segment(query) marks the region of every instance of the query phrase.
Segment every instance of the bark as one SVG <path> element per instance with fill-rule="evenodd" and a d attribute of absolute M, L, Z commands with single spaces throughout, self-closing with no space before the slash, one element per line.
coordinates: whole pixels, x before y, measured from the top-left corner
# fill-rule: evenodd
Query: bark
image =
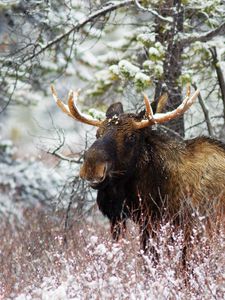
<path fill-rule="evenodd" d="M 222 98 L 223 104 L 223 108 L 224 124 L 225 126 L 225 82 L 224 78 L 223 73 L 219 64 L 216 47 L 212 47 L 211 49 L 210 47 L 211 56 L 212 54 L 213 65 L 215 68 L 217 74 L 218 82 L 218 83 L 220 87 Z"/>
<path fill-rule="evenodd" d="M 180 41 L 174 38 L 178 32 L 181 33 L 183 32 L 183 11 L 181 5 L 181 0 L 170 0 L 164 2 L 163 6 L 159 8 L 159 14 L 165 17 L 172 17 L 173 21 L 170 30 L 166 31 L 162 31 L 162 26 L 165 25 L 162 21 L 156 20 L 156 28 L 157 40 L 167 47 L 163 66 L 164 72 L 163 77 L 160 81 L 156 83 L 156 89 L 155 98 L 158 99 L 160 95 L 166 90 L 169 96 L 169 100 L 167 105 L 166 110 L 172 110 L 178 106 L 182 101 L 182 87 L 177 83 L 182 71 L 182 61 L 181 57 L 183 50 L 183 46 Z M 184 121 L 183 116 L 168 123 L 167 126 L 178 133 L 182 136 L 184 136 Z M 173 10 L 170 8 L 174 8 Z"/>

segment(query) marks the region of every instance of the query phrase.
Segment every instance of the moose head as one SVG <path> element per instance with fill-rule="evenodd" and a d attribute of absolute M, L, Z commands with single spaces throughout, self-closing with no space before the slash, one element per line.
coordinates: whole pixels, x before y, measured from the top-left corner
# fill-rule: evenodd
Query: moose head
<path fill-rule="evenodd" d="M 148 97 L 144 94 L 145 110 L 145 116 L 128 113 L 124 113 L 122 104 L 119 102 L 110 106 L 106 112 L 106 118 L 101 121 L 87 116 L 80 112 L 76 105 L 78 93 L 71 91 L 68 97 L 68 106 L 59 99 L 53 86 L 51 88 L 54 99 L 62 111 L 74 119 L 83 123 L 97 127 L 96 140 L 84 155 L 84 161 L 80 171 L 80 177 L 89 182 L 92 188 L 99 189 L 104 188 L 109 182 L 121 180 L 131 177 L 134 170 L 134 167 L 138 159 L 140 149 L 144 136 L 143 132 L 154 124 L 161 124 L 178 117 L 188 110 L 195 100 L 199 93 L 198 89 L 190 97 L 190 89 L 187 89 L 186 97 L 183 101 L 175 110 L 165 113 L 158 113 L 154 114 Z"/>

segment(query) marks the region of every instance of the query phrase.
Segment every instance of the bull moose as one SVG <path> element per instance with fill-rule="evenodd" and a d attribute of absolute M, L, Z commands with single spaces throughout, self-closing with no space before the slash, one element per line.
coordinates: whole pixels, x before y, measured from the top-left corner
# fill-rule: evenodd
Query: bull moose
<path fill-rule="evenodd" d="M 102 121 L 88 117 L 79 111 L 75 102 L 78 96 L 77 92 L 70 92 L 67 106 L 59 99 L 52 85 L 52 93 L 57 104 L 63 112 L 78 121 L 97 127 L 96 140 L 84 155 L 84 161 L 80 171 L 80 177 L 89 182 L 91 187 L 98 190 L 97 203 L 100 210 L 110 220 L 112 237 L 116 241 L 126 228 L 126 220 L 131 219 L 140 226 L 141 246 L 145 251 L 151 248 L 149 244 L 149 238 L 153 236 L 157 225 L 164 218 L 183 225 L 187 233 L 189 227 L 184 219 L 185 212 L 188 210 L 187 203 L 193 208 L 202 214 L 207 214 L 216 208 L 225 209 L 225 144 L 217 140 L 207 137 L 199 137 L 187 140 L 179 140 L 163 132 L 154 124 L 161 124 L 180 116 L 187 111 L 199 94 L 198 89 L 191 96 L 189 90 L 182 103 L 175 110 L 165 113 L 154 113 L 150 104 L 148 97 L 144 94 L 145 111 L 139 114 L 129 113 L 124 113 L 122 104 L 118 102 L 110 106 L 106 113 L 106 118 Z"/>

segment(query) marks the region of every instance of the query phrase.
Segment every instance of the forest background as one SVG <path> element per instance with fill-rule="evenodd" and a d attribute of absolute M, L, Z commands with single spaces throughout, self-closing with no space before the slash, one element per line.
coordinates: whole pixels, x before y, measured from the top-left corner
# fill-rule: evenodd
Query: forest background
<path fill-rule="evenodd" d="M 123 253 L 125 245 L 113 246 L 107 234 L 107 223 L 98 213 L 95 203 L 95 193 L 79 179 L 78 172 L 84 150 L 94 141 L 95 130 L 69 118 L 57 109 L 50 91 L 50 84 L 54 84 L 61 98 L 65 100 L 70 89 L 80 90 L 79 107 L 88 114 L 101 118 L 109 105 L 116 101 L 121 101 L 127 111 L 139 111 L 143 109 L 143 92 L 156 102 L 163 93 L 168 95 L 165 111 L 171 110 L 178 106 L 185 95 L 187 84 L 193 89 L 200 89 L 198 100 L 186 114 L 176 121 L 164 125 L 165 133 L 190 138 L 203 134 L 225 141 L 225 4 L 223 0 L 205 0 L 203 4 L 196 0 L 142 1 L 135 0 L 113 1 L 90 0 L 85 1 L 69 0 L 37 0 L 0 1 L 0 216 L 2 224 L 3 243 L 1 253 L 1 283 L 2 295 L 29 295 L 36 294 L 47 295 L 65 293 L 65 297 L 90 294 L 107 297 L 107 288 L 100 291 L 99 286 L 115 288 L 119 299 L 121 295 L 137 295 L 142 291 L 144 298 L 162 287 L 157 299 L 162 299 L 166 295 L 174 296 L 171 283 L 179 293 L 192 293 L 195 298 L 202 281 L 205 298 L 214 296 L 218 299 L 224 289 L 219 275 L 215 278 L 211 264 L 203 264 L 194 277 L 199 279 L 186 291 L 182 291 L 184 281 L 179 282 L 175 271 L 168 275 L 168 264 L 171 258 L 167 256 L 155 278 L 151 277 L 146 288 L 144 284 L 146 279 L 139 261 L 132 261 L 136 280 L 127 280 L 127 268 L 135 255 L 137 234 L 134 227 L 130 237 L 131 256 Z M 73 278 L 75 284 L 70 283 L 71 270 L 65 275 L 69 259 L 74 259 L 78 250 L 80 260 L 72 266 L 79 269 L 77 277 Z M 106 264 L 104 255 L 109 252 L 128 256 L 116 262 Z M 121 275 L 103 276 L 102 269 L 115 269 L 124 262 Z M 85 263 L 92 261 L 94 269 L 84 271 L 82 257 L 86 257 Z M 224 237 L 219 236 L 221 248 L 216 248 L 213 253 L 221 253 L 224 246 Z M 96 270 L 101 250 L 103 258 L 100 264 L 100 270 Z M 46 286 L 45 293 L 38 291 L 42 283 Z M 218 275 L 223 267 L 216 260 Z M 97 231 L 103 238 L 97 244 Z M 86 276 L 93 276 L 92 280 L 81 280 Z M 84 240 L 83 229 L 89 238 Z M 60 251 L 68 255 L 58 257 Z M 35 262 L 42 261 L 40 268 Z M 76 246 L 79 239 L 82 247 Z M 84 282 L 95 282 L 93 286 Z M 159 277 L 164 279 L 159 285 Z M 65 238 L 68 244 L 65 250 Z M 44 277 L 51 278 L 50 283 Z M 66 284 L 62 285 L 62 276 Z M 141 285 L 136 283 L 138 277 Z M 121 285 L 121 290 L 116 288 Z"/>

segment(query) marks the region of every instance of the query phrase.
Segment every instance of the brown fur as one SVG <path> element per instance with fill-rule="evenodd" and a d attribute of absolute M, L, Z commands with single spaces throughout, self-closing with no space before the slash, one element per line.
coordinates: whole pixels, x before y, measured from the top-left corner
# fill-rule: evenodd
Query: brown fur
<path fill-rule="evenodd" d="M 190 140 L 183 144 L 172 143 L 167 145 L 167 149 L 160 148 L 158 151 L 162 157 L 166 157 L 165 166 L 169 175 L 167 181 L 166 193 L 170 199 L 170 204 L 174 209 L 175 212 L 179 210 L 182 204 L 179 202 L 191 197 L 193 207 L 205 213 L 207 207 L 213 206 L 213 202 L 216 204 L 220 199 L 225 206 L 225 153 L 224 149 L 216 144 L 213 140 L 202 138 L 197 138 L 199 139 Z M 178 202 L 176 199 L 182 199 Z"/>
<path fill-rule="evenodd" d="M 154 230 L 163 218 L 173 223 L 182 225 L 186 235 L 190 234 L 193 223 L 193 212 L 205 216 L 212 215 L 219 211 L 225 213 L 225 145 L 218 141 L 209 138 L 203 137 L 185 141 L 181 141 L 170 137 L 160 131 L 151 128 L 135 129 L 133 125 L 133 120 L 140 120 L 140 116 L 132 114 L 124 114 L 119 104 L 108 109 L 106 120 L 97 131 L 97 140 L 87 151 L 81 171 L 81 177 L 93 182 L 100 178 L 105 179 L 93 187 L 99 190 L 97 200 L 100 209 L 110 220 L 113 238 L 117 240 L 120 234 L 126 227 L 126 219 L 130 218 L 140 225 L 142 249 L 149 249 L 148 240 L 150 235 L 154 236 Z"/>

